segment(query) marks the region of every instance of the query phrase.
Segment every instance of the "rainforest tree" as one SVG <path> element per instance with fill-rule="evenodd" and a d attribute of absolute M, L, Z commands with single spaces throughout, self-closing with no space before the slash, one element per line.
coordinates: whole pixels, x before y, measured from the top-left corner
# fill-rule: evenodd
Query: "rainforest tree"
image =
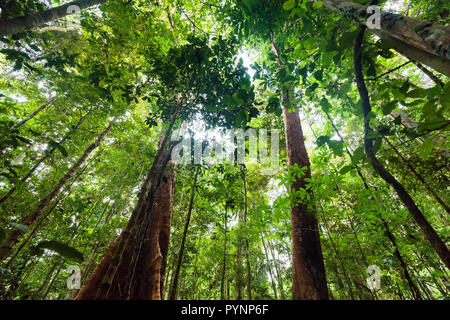
<path fill-rule="evenodd" d="M 0 1 L 0 285 L 0 297 L 4 300 L 53 299 L 99 300 L 174 299 L 325 299 L 416 300 L 449 299 L 449 160 L 450 52 L 449 5 L 446 1 L 400 0 L 279 0 L 139 1 L 135 0 L 19 1 Z M 262 155 L 276 151 L 275 171 L 268 169 Z M 372 28 L 373 19 L 379 19 L 379 28 Z"/>

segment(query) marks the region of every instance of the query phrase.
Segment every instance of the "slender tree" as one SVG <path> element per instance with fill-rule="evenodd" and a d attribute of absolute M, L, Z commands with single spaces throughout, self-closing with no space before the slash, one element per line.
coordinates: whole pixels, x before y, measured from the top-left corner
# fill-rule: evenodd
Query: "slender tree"
<path fill-rule="evenodd" d="M 91 153 L 98 147 L 112 127 L 113 123 L 111 123 L 98 137 L 92 144 L 91 143 L 81 156 L 70 168 L 66 173 L 59 181 L 53 190 L 45 197 L 41 200 L 35 210 L 29 215 L 21 219 L 20 223 L 25 226 L 30 226 L 36 221 L 47 206 L 59 193 L 64 186 L 70 179 L 76 171 L 86 160 Z M 14 229 L 9 235 L 0 248 L 0 261 L 9 255 L 14 245 L 18 242 L 24 231 L 20 229 Z"/>
<path fill-rule="evenodd" d="M 174 300 L 177 298 L 177 294 L 178 280 L 182 264 L 186 239 L 187 237 L 194 201 L 196 191 L 198 174 L 200 169 L 197 167 L 195 170 L 191 191 L 188 210 L 185 223 L 180 247 L 177 259 L 177 264 L 173 275 L 172 284 L 169 295 L 169 300 Z"/>
<path fill-rule="evenodd" d="M 448 268 L 450 268 L 450 253 L 445 244 L 424 216 L 414 201 L 406 190 L 383 166 L 376 157 L 373 148 L 373 140 L 370 136 L 373 131 L 371 128 L 368 116 L 371 111 L 371 106 L 368 91 L 363 77 L 361 47 L 365 32 L 365 28 L 361 26 L 361 30 L 356 37 L 354 47 L 354 68 L 358 91 L 361 97 L 364 119 L 364 148 L 370 164 L 379 175 L 385 181 L 394 188 L 402 202 L 408 210 L 420 228 L 425 237 Z"/>

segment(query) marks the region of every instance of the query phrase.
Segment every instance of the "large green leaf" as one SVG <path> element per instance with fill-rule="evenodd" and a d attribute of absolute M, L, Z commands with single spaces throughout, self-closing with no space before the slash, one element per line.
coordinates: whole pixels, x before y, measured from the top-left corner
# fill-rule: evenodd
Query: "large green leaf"
<path fill-rule="evenodd" d="M 424 161 L 428 159 L 432 152 L 434 147 L 434 143 L 432 139 L 426 139 L 419 149 L 419 154 L 422 159 Z"/>
<path fill-rule="evenodd" d="M 47 249 L 55 252 L 66 258 L 81 262 L 84 260 L 83 254 L 77 250 L 67 245 L 54 240 L 49 240 L 51 241 L 43 241 L 39 243 L 36 247 L 38 249 Z"/>
<path fill-rule="evenodd" d="M 287 11 L 291 10 L 292 9 L 296 6 L 296 0 L 288 0 L 283 3 L 283 9 Z"/>

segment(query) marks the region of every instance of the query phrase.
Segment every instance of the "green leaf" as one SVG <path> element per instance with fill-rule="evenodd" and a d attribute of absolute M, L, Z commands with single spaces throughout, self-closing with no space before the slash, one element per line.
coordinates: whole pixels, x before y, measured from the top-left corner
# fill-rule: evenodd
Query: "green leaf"
<path fill-rule="evenodd" d="M 321 70 L 316 71 L 313 75 L 314 77 L 314 78 L 321 82 L 323 79 L 323 71 Z"/>
<path fill-rule="evenodd" d="M 357 163 L 365 157 L 365 151 L 363 146 L 359 146 L 353 153 L 352 158 L 352 163 Z"/>
<path fill-rule="evenodd" d="M 410 91 L 406 94 L 407 97 L 414 98 L 422 98 L 426 97 L 427 91 L 426 93 L 426 89 L 421 88 L 417 88 Z"/>
<path fill-rule="evenodd" d="M 440 103 L 441 101 L 442 106 L 446 107 L 450 107 L 450 80 L 444 87 L 441 94 L 440 99 Z"/>
<path fill-rule="evenodd" d="M 341 174 L 342 175 L 347 173 L 354 169 L 354 166 L 350 165 L 348 165 L 344 166 L 344 167 L 340 169 L 339 174 Z"/>
<path fill-rule="evenodd" d="M 434 143 L 432 139 L 426 139 L 419 149 L 419 155 L 423 161 L 427 160 L 429 156 L 430 156 L 432 152 L 434 147 Z"/>
<path fill-rule="evenodd" d="M 313 4 L 313 8 L 315 9 L 319 9 L 323 7 L 323 2 L 321 1 L 317 1 Z"/>
<path fill-rule="evenodd" d="M 65 148 L 58 144 L 57 147 L 58 151 L 59 150 L 63 157 L 67 157 L 68 155 L 68 153 Z"/>
<path fill-rule="evenodd" d="M 327 113 L 330 111 L 331 107 L 331 105 L 328 100 L 325 97 L 321 99 L 320 104 L 322 108 L 323 111 Z"/>
<path fill-rule="evenodd" d="M 296 1 L 294 0 L 288 0 L 283 3 L 283 9 L 287 11 L 288 11 L 294 8 L 295 6 L 296 8 Z"/>
<path fill-rule="evenodd" d="M 423 106 L 422 110 L 422 114 L 423 118 L 428 119 L 433 119 L 435 114 L 436 114 L 436 105 L 433 101 L 429 101 Z"/>
<path fill-rule="evenodd" d="M 395 100 L 388 103 L 384 104 L 381 106 L 383 115 L 389 115 L 396 107 L 398 103 L 399 102 Z"/>
<path fill-rule="evenodd" d="M 313 92 L 314 92 L 314 91 L 319 85 L 318 83 L 314 83 L 306 89 L 306 94 L 309 95 Z"/>
<path fill-rule="evenodd" d="M 375 139 L 373 145 L 373 153 L 374 155 L 378 152 L 382 145 L 382 139 Z"/>
<path fill-rule="evenodd" d="M 353 31 L 351 32 L 345 32 L 342 36 L 340 40 L 338 42 L 340 45 L 341 49 L 349 48 L 352 46 L 357 33 L 357 31 Z"/>
<path fill-rule="evenodd" d="M 335 155 L 342 157 L 343 155 L 343 145 L 342 141 L 334 140 L 329 140 L 328 143 L 329 146 L 332 150 Z"/>
<path fill-rule="evenodd" d="M 321 136 L 317 139 L 316 143 L 318 146 L 322 146 L 327 143 L 330 139 L 330 137 L 328 136 Z"/>
<path fill-rule="evenodd" d="M 66 258 L 75 260 L 76 261 L 83 262 L 84 258 L 83 254 L 77 250 L 65 244 L 59 242 L 57 241 L 51 240 L 49 241 L 43 241 L 39 243 L 36 247 L 38 249 L 47 249 L 55 252 Z"/>

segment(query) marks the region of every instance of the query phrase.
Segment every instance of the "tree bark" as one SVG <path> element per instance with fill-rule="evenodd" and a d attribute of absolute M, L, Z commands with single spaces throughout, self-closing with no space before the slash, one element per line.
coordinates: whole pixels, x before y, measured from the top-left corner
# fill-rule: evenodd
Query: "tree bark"
<path fill-rule="evenodd" d="M 428 241 L 447 267 L 450 268 L 450 253 L 447 247 L 433 228 L 426 219 L 409 194 L 405 189 L 381 164 L 376 157 L 373 151 L 373 138 L 368 138 L 372 131 L 369 121 L 368 116 L 371 111 L 370 101 L 367 89 L 363 78 L 362 65 L 361 47 L 364 35 L 365 29 L 363 26 L 355 39 L 354 50 L 354 68 L 357 85 L 362 104 L 364 119 L 364 148 L 370 164 L 380 177 L 393 187 L 404 205 L 419 226 L 423 234 Z"/>
<path fill-rule="evenodd" d="M 163 296 L 163 286 L 169 240 L 172 209 L 174 177 L 172 166 L 168 164 L 162 177 L 160 185 L 154 196 L 155 204 L 150 215 L 150 223 L 146 224 L 142 216 L 136 220 L 136 224 L 129 229 L 128 240 L 124 244 L 119 261 L 117 257 L 119 246 L 132 222 L 131 219 L 122 232 L 110 246 L 87 282 L 76 296 L 74 300 L 93 300 L 97 299 L 106 300 L 128 299 L 133 300 L 161 300 Z M 142 224 L 146 227 L 143 244 L 139 246 L 139 228 Z M 139 254 L 136 258 L 136 265 L 132 264 L 134 251 L 139 247 Z M 110 281 L 108 271 L 112 267 L 116 269 Z M 134 272 L 129 280 L 130 269 Z"/>
<path fill-rule="evenodd" d="M 142 299 L 158 300 L 163 298 L 164 278 L 170 233 L 170 228 L 172 209 L 174 178 L 173 168 L 169 161 L 172 148 L 168 146 L 170 134 L 177 118 L 180 103 L 173 113 L 166 133 L 161 138 L 160 145 L 156 156 L 139 193 L 137 203 L 127 224 L 120 234 L 110 246 L 87 282 L 76 296 L 74 300 L 83 300 Z"/>
<path fill-rule="evenodd" d="M 67 172 L 59 181 L 53 190 L 45 197 L 40 201 L 36 209 L 28 216 L 20 220 L 20 224 L 27 226 L 29 226 L 35 222 L 40 216 L 43 211 L 50 202 L 58 195 L 60 191 L 69 180 L 79 167 L 85 162 L 87 158 L 100 144 L 106 135 L 111 129 L 113 123 L 111 123 L 99 136 L 84 152 L 81 157 L 77 160 Z M 9 235 L 0 248 L 0 261 L 2 261 L 11 251 L 14 245 L 18 242 L 20 238 L 24 233 L 22 230 L 14 229 Z"/>
<path fill-rule="evenodd" d="M 437 71 L 450 77 L 450 28 L 446 26 L 441 26 L 436 24 L 420 21 L 400 15 L 381 11 L 381 29 L 375 29 L 369 30 L 391 45 L 395 50 L 411 59 L 429 66 Z M 365 25 L 368 18 L 372 15 L 367 13 L 367 6 L 343 0 L 320 0 L 328 8 Z M 308 0 L 314 2 L 318 2 L 319 0 Z"/>
<path fill-rule="evenodd" d="M 304 203 L 291 204 L 292 245 L 293 249 L 293 299 L 317 299 L 319 300 L 328 299 L 328 291 L 326 283 L 326 279 L 317 220 L 313 209 L 310 204 Z M 311 178 L 310 164 L 305 145 L 300 121 L 298 111 L 290 112 L 288 108 L 283 108 L 287 149 L 288 165 L 298 164 L 299 168 L 307 167 L 306 174 L 302 177 L 297 179 L 290 187 L 290 192 L 306 188 L 307 184 L 305 178 Z M 289 92 L 284 92 L 283 96 L 283 100 L 288 103 L 290 102 Z M 312 191 L 308 192 L 312 195 Z"/>
<path fill-rule="evenodd" d="M 53 8 L 49 9 L 43 12 L 31 14 L 32 15 L 18 17 L 3 21 L 0 22 L 0 37 L 3 37 L 16 34 L 33 28 L 38 27 L 44 24 L 66 16 L 71 14 L 75 12 L 68 12 L 69 6 L 77 6 L 81 10 L 100 4 L 107 0 L 78 0 Z"/>
<path fill-rule="evenodd" d="M 293 262 L 293 281 L 292 296 L 294 300 L 328 300 L 328 291 L 319 233 L 318 223 L 312 203 L 313 195 L 312 190 L 306 190 L 307 183 L 306 178 L 311 179 L 310 161 L 306 149 L 300 120 L 292 92 L 286 88 L 282 90 L 283 111 L 288 165 L 292 166 L 296 164 L 300 168 L 306 167 L 305 175 L 297 178 L 289 187 L 290 193 L 304 188 L 310 197 L 311 201 L 306 202 L 292 203 L 290 211 L 291 215 Z M 277 58 L 277 62 L 280 68 L 284 67 L 280 54 L 275 45 L 273 34 L 271 40 L 273 50 Z"/>

